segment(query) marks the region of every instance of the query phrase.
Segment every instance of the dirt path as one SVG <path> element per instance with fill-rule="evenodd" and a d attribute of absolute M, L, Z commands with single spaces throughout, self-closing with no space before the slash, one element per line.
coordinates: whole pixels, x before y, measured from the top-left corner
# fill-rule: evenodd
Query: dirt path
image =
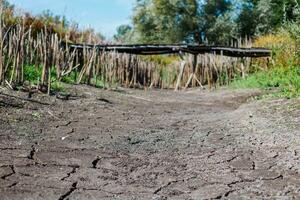
<path fill-rule="evenodd" d="M 170 91 L 139 91 L 135 90 L 105 91 L 78 85 L 73 91 L 78 97 L 70 97 L 67 102 L 53 97 L 33 97 L 40 101 L 47 102 L 51 105 L 42 105 L 0 95 L 0 195 L 2 199 L 138 199 L 291 199 L 300 199 L 300 165 L 299 161 L 300 145 L 300 100 L 248 100 L 258 92 L 252 91 L 222 91 L 212 92 L 196 90 L 177 93 Z"/>

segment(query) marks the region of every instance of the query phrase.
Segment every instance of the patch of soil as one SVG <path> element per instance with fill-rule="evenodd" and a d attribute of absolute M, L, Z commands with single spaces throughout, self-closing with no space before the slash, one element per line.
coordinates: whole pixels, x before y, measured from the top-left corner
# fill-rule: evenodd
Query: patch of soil
<path fill-rule="evenodd" d="M 113 91 L 101 90 L 86 86 L 72 86 L 69 94 L 63 94 L 50 97 L 35 94 L 28 102 L 26 93 L 17 93 L 2 89 L 0 96 L 0 199 L 137 199 L 224 199 L 275 198 L 296 199 L 300 198 L 300 165 L 299 157 L 300 149 L 299 100 L 264 100 L 256 101 L 252 98 L 261 92 L 252 90 L 236 91 L 227 90 L 213 91 L 191 90 L 179 92 L 160 90 L 151 90 L 147 91 L 124 89 Z"/>

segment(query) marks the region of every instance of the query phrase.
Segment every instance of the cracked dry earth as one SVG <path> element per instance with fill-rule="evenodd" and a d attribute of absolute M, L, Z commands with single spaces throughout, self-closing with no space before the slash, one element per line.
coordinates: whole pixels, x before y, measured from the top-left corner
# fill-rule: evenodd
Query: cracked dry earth
<path fill-rule="evenodd" d="M 52 199 L 56 200 L 71 199 L 193 199 L 300 199 L 300 165 L 299 160 L 300 144 L 300 100 L 252 100 L 259 91 L 235 91 L 225 90 L 213 92 L 194 90 L 176 93 L 172 91 L 155 90 L 146 92 L 138 90 L 105 91 L 85 86 L 75 86 L 70 90 L 78 95 L 65 101 L 56 98 L 37 95 L 32 98 L 51 105 L 42 105 L 38 103 L 25 101 L 16 98 L 0 95 L 0 182 L 0 199 Z M 11 93 L 25 98 L 25 93 Z"/>

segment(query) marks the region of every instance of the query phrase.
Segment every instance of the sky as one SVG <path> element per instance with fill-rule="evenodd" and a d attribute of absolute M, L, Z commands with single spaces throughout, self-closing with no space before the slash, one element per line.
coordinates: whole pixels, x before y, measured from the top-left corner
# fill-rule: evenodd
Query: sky
<path fill-rule="evenodd" d="M 130 18 L 135 0 L 7 0 L 11 3 L 17 6 L 20 10 L 27 11 L 33 14 L 39 14 L 48 9 L 56 15 L 65 15 L 68 19 L 79 23 L 81 28 L 87 28 L 91 27 L 100 32 L 107 38 L 111 38 L 115 34 L 117 26 L 124 24 L 130 24 Z"/>

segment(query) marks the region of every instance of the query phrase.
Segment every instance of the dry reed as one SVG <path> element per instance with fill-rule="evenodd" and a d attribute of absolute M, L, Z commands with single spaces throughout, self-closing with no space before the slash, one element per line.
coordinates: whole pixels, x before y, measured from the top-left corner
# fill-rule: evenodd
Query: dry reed
<path fill-rule="evenodd" d="M 175 88 L 179 73 L 180 59 L 176 59 L 172 62 L 167 64 L 158 63 L 154 61 L 150 61 L 142 56 L 117 53 L 118 52 L 102 52 L 95 48 L 90 49 L 84 46 L 83 50 L 71 49 L 66 45 L 62 45 L 62 39 L 58 35 L 49 33 L 46 26 L 37 36 L 32 34 L 31 28 L 25 29 L 25 17 L 23 23 L 10 27 L 6 26 L 1 19 L 0 28 L 0 82 L 3 84 L 8 84 L 12 86 L 25 84 L 23 83 L 27 81 L 24 75 L 25 66 L 35 66 L 36 70 L 42 72 L 40 77 L 38 77 L 38 86 L 40 90 L 50 93 L 51 83 L 55 80 L 59 81 L 73 73 L 77 83 L 84 83 L 92 85 L 97 85 L 100 81 L 104 87 L 110 87 L 117 84 L 126 87 Z M 207 84 L 211 88 L 220 85 L 228 84 L 233 79 L 237 76 L 246 77 L 251 65 L 252 59 L 236 58 L 227 57 L 220 55 L 204 54 L 198 56 L 196 60 L 192 55 L 184 55 L 186 67 L 182 68 L 183 72 L 182 77 L 179 81 L 179 87 L 184 88 L 201 86 Z M 55 71 L 55 78 L 51 71 Z M 163 59 L 167 56 L 162 56 Z"/>

